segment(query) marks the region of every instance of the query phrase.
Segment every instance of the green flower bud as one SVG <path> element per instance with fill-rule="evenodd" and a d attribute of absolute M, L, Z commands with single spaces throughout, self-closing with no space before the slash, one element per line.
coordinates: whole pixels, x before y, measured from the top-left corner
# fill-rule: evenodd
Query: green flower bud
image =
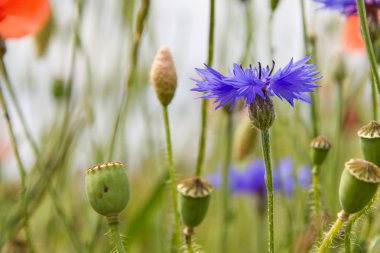
<path fill-rule="evenodd" d="M 257 138 L 258 134 L 257 136 L 258 130 L 253 127 L 251 121 L 247 120 L 240 124 L 237 130 L 236 135 L 234 139 L 234 143 L 233 147 L 234 157 L 236 160 L 240 161 L 247 157 L 250 153 L 251 154 L 254 148 Z"/>
<path fill-rule="evenodd" d="M 212 186 L 208 182 L 201 179 L 197 177 L 186 179 L 181 182 L 177 185 L 177 189 L 179 193 L 179 209 L 182 221 L 188 228 L 193 228 L 197 226 L 201 223 L 205 216 L 207 212 L 210 200 L 210 196 L 212 192 Z"/>
<path fill-rule="evenodd" d="M 127 205 L 129 198 L 129 185 L 127 176 L 125 171 L 125 167 L 122 163 L 116 162 L 108 162 L 99 164 L 87 169 L 85 181 L 87 198 L 95 211 L 102 215 L 109 217 L 118 215 Z"/>
<path fill-rule="evenodd" d="M 269 129 L 272 125 L 275 119 L 275 113 L 273 103 L 269 97 L 265 92 L 265 100 L 259 95 L 257 95 L 248 108 L 249 116 L 252 122 L 252 124 L 260 130 L 264 130 Z"/>
<path fill-rule="evenodd" d="M 151 79 L 152 85 L 159 100 L 162 105 L 164 106 L 168 106 L 174 96 L 175 91 L 177 86 L 177 77 L 174 63 L 171 55 L 169 50 L 167 46 L 162 46 L 158 51 L 153 62 L 150 75 Z"/>
<path fill-rule="evenodd" d="M 346 214 L 352 214 L 357 212 L 363 209 L 369 202 L 373 197 L 377 190 L 380 180 L 380 168 L 374 164 L 365 160 L 359 159 L 352 159 L 345 164 L 345 168 L 342 174 L 340 182 L 339 191 L 339 197 L 342 208 Z"/>
<path fill-rule="evenodd" d="M 39 57 L 43 56 L 46 52 L 53 34 L 56 28 L 56 23 L 53 15 L 50 15 L 50 17 L 47 22 L 40 31 L 36 34 L 35 38 L 35 42 L 37 54 Z"/>
<path fill-rule="evenodd" d="M 361 141 L 361 147 L 363 155 L 366 160 L 376 164 L 378 166 L 380 166 L 380 123 L 375 121 L 371 121 L 370 123 L 362 127 L 358 132 L 358 136 L 360 137 Z"/>
<path fill-rule="evenodd" d="M 310 142 L 311 152 L 311 156 L 313 164 L 319 166 L 323 163 L 332 145 L 331 144 L 327 137 L 320 135 L 316 137 Z"/>

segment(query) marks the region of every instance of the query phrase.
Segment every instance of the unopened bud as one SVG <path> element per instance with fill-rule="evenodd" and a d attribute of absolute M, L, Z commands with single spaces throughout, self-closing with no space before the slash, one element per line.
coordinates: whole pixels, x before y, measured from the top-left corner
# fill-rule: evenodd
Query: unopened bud
<path fill-rule="evenodd" d="M 175 93 L 177 85 L 177 77 L 174 63 L 171 55 L 167 46 L 162 46 L 158 51 L 153 62 L 150 75 L 152 84 L 156 94 L 160 102 L 164 106 L 169 105 Z"/>
<path fill-rule="evenodd" d="M 249 106 L 248 110 L 250 119 L 251 119 L 252 124 L 260 130 L 265 130 L 269 129 L 272 125 L 275 119 L 275 113 L 273 103 L 269 97 L 265 92 L 265 99 L 263 99 L 260 95 L 256 95 L 255 99 L 252 102 Z"/>
<path fill-rule="evenodd" d="M 234 157 L 235 159 L 240 161 L 247 157 L 250 153 L 251 154 L 254 148 L 257 138 L 257 129 L 254 128 L 249 120 L 246 120 L 239 125 L 236 133 L 236 137 L 234 139 L 233 152 L 234 150 Z"/>

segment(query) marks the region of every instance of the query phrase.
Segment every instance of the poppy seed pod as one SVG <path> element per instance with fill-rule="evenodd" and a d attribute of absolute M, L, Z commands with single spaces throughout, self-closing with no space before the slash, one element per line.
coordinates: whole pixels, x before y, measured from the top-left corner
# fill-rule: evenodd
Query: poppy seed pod
<path fill-rule="evenodd" d="M 125 167 L 122 163 L 116 162 L 108 162 L 99 164 L 87 169 L 85 181 L 86 187 L 86 193 L 89 201 L 94 210 L 100 214 L 108 217 L 118 215 L 127 205 L 129 198 L 129 185 L 127 176 L 125 171 Z"/>
<path fill-rule="evenodd" d="M 269 97 L 265 92 L 265 99 L 263 99 L 260 95 L 256 95 L 255 99 L 251 103 L 248 108 L 249 116 L 251 120 L 252 124 L 260 130 L 265 130 L 269 129 L 272 125 L 275 119 L 275 113 L 273 103 Z"/>
<path fill-rule="evenodd" d="M 374 164 L 365 160 L 359 159 L 352 159 L 346 163 L 341 177 L 339 189 L 339 197 L 342 208 L 346 214 L 352 214 L 357 212 L 363 209 L 369 202 L 373 197 L 377 190 L 380 180 L 380 169 Z"/>
<path fill-rule="evenodd" d="M 375 121 L 371 121 L 371 122 L 361 128 L 358 132 L 358 136 L 360 137 L 361 141 L 361 147 L 364 157 L 366 160 L 376 164 L 378 166 L 380 166 L 380 123 Z"/>
<path fill-rule="evenodd" d="M 320 135 L 316 137 L 310 142 L 311 152 L 311 156 L 313 164 L 319 166 L 323 163 L 332 145 L 331 144 L 327 137 Z"/>
<path fill-rule="evenodd" d="M 212 192 L 212 186 L 208 182 L 201 179 L 197 177 L 186 179 L 181 182 L 177 185 L 177 189 L 179 193 L 179 209 L 182 221 L 188 228 L 193 228 L 199 225 L 203 220 L 207 212 L 210 200 L 210 196 Z"/>
<path fill-rule="evenodd" d="M 169 105 L 174 95 L 177 85 L 177 77 L 174 63 L 168 47 L 163 45 L 158 51 L 153 62 L 150 75 L 152 85 L 159 100 L 162 105 L 165 106 Z"/>

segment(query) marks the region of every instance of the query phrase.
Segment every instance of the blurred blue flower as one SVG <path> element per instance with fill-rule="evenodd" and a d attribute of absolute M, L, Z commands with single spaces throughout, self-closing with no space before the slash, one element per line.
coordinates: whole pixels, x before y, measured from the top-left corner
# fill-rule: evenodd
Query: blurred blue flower
<path fill-rule="evenodd" d="M 262 197 L 266 197 L 265 174 L 265 169 L 263 160 L 257 159 L 248 164 L 245 170 L 239 170 L 234 167 L 230 167 L 229 172 L 229 179 L 230 189 L 233 194 L 247 194 L 258 195 Z M 287 197 L 293 196 L 296 180 L 300 186 L 304 188 L 308 187 L 310 183 L 310 169 L 305 166 L 301 167 L 298 171 L 299 173 L 302 169 L 302 173 L 298 174 L 297 178 L 294 177 L 293 172 L 293 160 L 289 157 L 285 157 L 279 161 L 278 165 L 273 169 L 273 177 L 274 191 L 284 193 Z M 216 188 L 220 187 L 222 182 L 221 174 L 218 172 L 209 176 L 208 179 L 212 185 Z"/>
<path fill-rule="evenodd" d="M 303 165 L 305 166 L 302 166 L 298 169 L 297 174 L 298 184 L 299 182 L 300 187 L 304 188 L 308 188 L 310 186 L 311 180 L 311 169 L 309 166 Z"/>
<path fill-rule="evenodd" d="M 291 59 L 289 63 L 282 69 L 282 68 L 272 75 L 274 67 L 274 62 L 272 68 L 268 66 L 264 68 L 260 65 L 257 67 L 250 66 L 245 69 L 240 65 L 234 63 L 233 69 L 229 71 L 229 75 L 225 76 L 214 69 L 207 65 L 205 69 L 195 69 L 202 80 L 193 79 L 196 83 L 197 87 L 192 89 L 192 91 L 203 92 L 208 92 L 200 97 L 205 99 L 212 98 L 216 99 L 215 103 L 219 103 L 216 109 L 231 102 L 231 109 L 235 102 L 241 98 L 245 99 L 247 105 L 251 104 L 257 95 L 265 99 L 265 94 L 271 97 L 274 96 L 287 100 L 293 106 L 293 100 L 300 100 L 311 104 L 310 98 L 305 94 L 312 91 L 319 86 L 314 83 L 322 77 L 315 77 L 320 73 L 315 71 L 315 64 L 306 64 L 312 57 L 307 57 L 295 62 Z"/>
<path fill-rule="evenodd" d="M 313 0 L 316 2 L 320 3 L 324 5 L 324 8 L 335 10 L 337 10 L 344 14 L 349 16 L 357 13 L 356 2 L 355 0 Z M 367 11 L 377 13 L 377 11 L 380 7 L 380 0 L 365 0 Z"/>

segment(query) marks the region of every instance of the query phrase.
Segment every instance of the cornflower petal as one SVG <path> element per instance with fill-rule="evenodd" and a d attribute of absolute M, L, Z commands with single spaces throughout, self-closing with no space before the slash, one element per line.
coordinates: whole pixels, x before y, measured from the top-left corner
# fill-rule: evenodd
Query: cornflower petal
<path fill-rule="evenodd" d="M 293 100 L 300 100 L 308 103 L 312 102 L 306 93 L 313 92 L 315 88 L 320 87 L 314 83 L 322 78 L 317 76 L 320 72 L 315 71 L 315 64 L 305 64 L 312 58 L 310 56 L 302 59 L 294 63 L 292 58 L 288 64 L 282 69 L 281 68 L 273 75 L 269 77 L 267 90 L 270 96 L 276 96 L 280 98 L 288 101 L 290 105 L 294 106 Z"/>
<path fill-rule="evenodd" d="M 313 0 L 316 2 L 323 4 L 326 9 L 336 10 L 348 16 L 354 15 L 357 13 L 356 2 L 355 0 Z M 380 8 L 380 1 L 378 0 L 366 0 L 365 3 L 372 6 L 373 7 Z"/>

